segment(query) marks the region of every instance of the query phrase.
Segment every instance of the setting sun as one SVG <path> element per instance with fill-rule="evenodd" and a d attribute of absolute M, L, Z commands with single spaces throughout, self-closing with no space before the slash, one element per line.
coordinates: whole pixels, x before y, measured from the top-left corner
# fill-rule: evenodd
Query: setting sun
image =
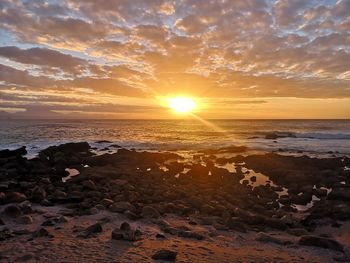
<path fill-rule="evenodd" d="M 193 111 L 196 107 L 197 106 L 196 102 L 192 99 L 187 97 L 176 97 L 172 98 L 167 98 L 168 106 L 176 112 L 181 113 L 185 113 Z"/>

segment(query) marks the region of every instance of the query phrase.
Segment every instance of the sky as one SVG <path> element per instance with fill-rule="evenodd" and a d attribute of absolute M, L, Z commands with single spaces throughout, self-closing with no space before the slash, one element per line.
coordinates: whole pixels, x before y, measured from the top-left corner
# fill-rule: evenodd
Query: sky
<path fill-rule="evenodd" d="M 34 0 L 0 0 L 0 118 L 97 118 L 158 119 L 187 117 L 173 112 L 164 106 L 164 98 L 181 96 L 194 98 L 198 105 L 194 113 L 203 118 L 265 119 L 274 118 L 350 118 L 350 0 L 135 0 Z"/>

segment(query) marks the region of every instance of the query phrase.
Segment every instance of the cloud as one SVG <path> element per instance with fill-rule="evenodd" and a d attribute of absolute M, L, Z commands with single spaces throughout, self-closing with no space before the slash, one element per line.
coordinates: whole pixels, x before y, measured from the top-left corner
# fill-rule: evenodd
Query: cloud
<path fill-rule="evenodd" d="M 16 87 L 29 87 L 42 88 L 51 84 L 53 84 L 53 80 L 47 77 L 43 76 L 34 76 L 30 75 L 27 71 L 17 69 L 0 64 L 0 81 L 4 82 L 5 85 Z"/>
<path fill-rule="evenodd" d="M 69 73 L 74 74 L 78 74 L 88 65 L 87 61 L 68 55 L 62 53 L 57 51 L 44 48 L 39 48 L 21 49 L 17 47 L 13 46 L 6 46 L 4 47 L 0 47 L 0 55 L 14 61 L 25 64 L 32 65 L 36 65 L 44 67 L 49 67 L 59 68 Z"/>
<path fill-rule="evenodd" d="M 111 96 L 122 96 L 131 100 L 135 98 L 151 98 L 156 95 L 183 94 L 215 98 L 240 97 L 263 102 L 265 97 L 312 98 L 348 98 L 350 89 L 350 37 L 349 32 L 350 0 L 333 1 L 323 0 L 239 0 L 235 1 L 169 0 L 120 0 L 100 1 L 90 0 L 40 1 L 3 0 L 0 5 L 0 28 L 4 35 L 1 44 L 0 88 L 9 88 L 57 92 L 57 97 L 64 91 L 79 93 L 83 89 L 90 90 L 96 97 Z"/>

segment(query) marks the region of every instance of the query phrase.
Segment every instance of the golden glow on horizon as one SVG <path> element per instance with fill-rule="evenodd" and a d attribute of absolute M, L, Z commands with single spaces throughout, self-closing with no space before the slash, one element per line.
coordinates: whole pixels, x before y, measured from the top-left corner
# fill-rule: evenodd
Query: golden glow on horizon
<path fill-rule="evenodd" d="M 194 99 L 187 97 L 174 97 L 170 98 L 167 98 L 166 100 L 169 108 L 170 108 L 176 112 L 179 113 L 187 113 L 191 112 L 197 108 L 197 104 L 194 100 Z"/>

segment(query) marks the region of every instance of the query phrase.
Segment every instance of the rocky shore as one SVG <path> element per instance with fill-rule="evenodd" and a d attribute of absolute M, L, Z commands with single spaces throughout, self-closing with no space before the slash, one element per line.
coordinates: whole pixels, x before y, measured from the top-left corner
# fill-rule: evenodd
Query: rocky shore
<path fill-rule="evenodd" d="M 160 260 L 183 262 L 278 262 L 350 262 L 350 157 L 319 158 L 284 156 L 276 153 L 248 154 L 245 147 L 233 147 L 201 151 L 187 158 L 173 152 L 153 152 L 129 150 L 120 147 L 116 153 L 97 155 L 92 152 L 89 143 L 81 142 L 50 147 L 40 152 L 37 158 L 27 159 L 25 147 L 14 150 L 0 150 L 0 262 L 156 262 Z"/>

